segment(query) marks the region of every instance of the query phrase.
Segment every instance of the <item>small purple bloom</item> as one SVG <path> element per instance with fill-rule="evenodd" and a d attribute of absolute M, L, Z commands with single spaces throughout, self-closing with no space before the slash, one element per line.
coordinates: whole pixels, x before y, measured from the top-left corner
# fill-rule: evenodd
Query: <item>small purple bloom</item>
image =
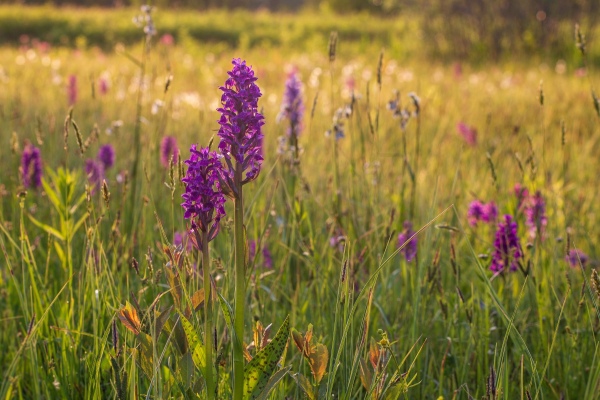
<path fill-rule="evenodd" d="M 302 122 L 304 111 L 304 104 L 302 96 L 302 83 L 295 72 L 290 73 L 286 82 L 281 110 L 278 119 L 286 118 L 290 124 L 286 132 L 288 136 L 293 136 L 297 138 L 300 134 L 303 127 Z"/>
<path fill-rule="evenodd" d="M 492 223 L 496 221 L 498 217 L 498 208 L 494 201 L 491 201 L 489 202 L 483 206 L 483 212 L 482 219 L 483 221 L 488 223 Z"/>
<path fill-rule="evenodd" d="M 115 153 L 114 149 L 109 143 L 100 147 L 98 153 L 97 158 L 100 163 L 102 163 L 104 170 L 108 169 L 114 165 L 115 159 Z"/>
<path fill-rule="evenodd" d="M 271 253 L 269 249 L 266 244 L 265 244 L 262 250 L 263 262 L 264 267 L 268 269 L 272 269 L 273 267 L 273 261 Z"/>
<path fill-rule="evenodd" d="M 188 236 L 187 232 L 181 232 L 177 231 L 174 233 L 173 240 L 173 245 L 177 246 L 181 246 L 187 250 L 189 253 L 192 249 L 192 243 Z"/>
<path fill-rule="evenodd" d="M 484 208 L 484 204 L 478 200 L 473 200 L 469 205 L 468 211 L 467 213 L 468 221 L 471 226 L 476 226 L 478 222 L 483 220 L 484 212 L 485 214 Z"/>
<path fill-rule="evenodd" d="M 220 138 L 219 149 L 226 163 L 223 178 L 230 195 L 235 195 L 236 183 L 234 183 L 236 167 L 242 176 L 240 184 L 244 184 L 257 178 L 260 171 L 263 159 L 262 150 L 263 136 L 261 128 L 264 124 L 264 117 L 258 112 L 257 104 L 261 94 L 259 87 L 255 84 L 256 78 L 252 69 L 243 61 L 235 58 L 232 62 L 234 68 L 228 73 L 229 77 L 220 89 L 223 93 L 221 99 L 222 107 L 217 109 L 221 114 L 219 121 L 220 128 L 218 134 Z"/>
<path fill-rule="evenodd" d="M 466 124 L 462 122 L 459 122 L 456 127 L 456 128 L 458 132 L 470 146 L 475 146 L 477 143 L 477 131 L 474 127 L 470 127 Z"/>
<path fill-rule="evenodd" d="M 188 167 L 185 177 L 181 180 L 186 184 L 185 192 L 182 196 L 184 200 L 181 206 L 185 209 L 184 218 L 192 220 L 192 229 L 198 228 L 200 231 L 208 233 L 208 239 L 209 241 L 215 238 L 219 231 L 219 221 L 225 215 L 225 211 L 224 207 L 225 199 L 220 189 L 218 180 L 222 167 L 215 152 L 211 152 L 208 148 L 203 148 L 197 149 L 196 145 L 192 145 L 190 149 L 191 155 L 189 159 L 184 162 Z M 200 243 L 195 244 L 200 248 Z"/>
<path fill-rule="evenodd" d="M 100 78 L 99 83 L 99 92 L 101 95 L 105 95 L 107 94 L 109 89 L 109 85 L 107 79 L 103 77 L 104 78 Z"/>
<path fill-rule="evenodd" d="M 517 199 L 517 209 L 521 209 L 521 208 L 526 202 L 529 197 L 529 192 L 526 187 L 522 186 L 521 184 L 517 183 L 514 187 L 514 192 Z"/>
<path fill-rule="evenodd" d="M 261 252 L 262 256 L 262 267 L 269 269 L 273 268 L 273 262 L 272 255 L 265 242 L 263 245 Z M 249 264 L 254 265 L 254 266 L 259 265 L 255 261 L 257 244 L 257 240 L 250 240 L 248 243 L 248 248 Z"/>
<path fill-rule="evenodd" d="M 518 267 L 518 262 L 523 256 L 522 248 L 517 234 L 518 226 L 516 221 L 514 221 L 511 215 L 504 215 L 501 222 L 499 224 L 495 235 L 494 246 L 494 251 L 492 261 L 490 268 L 493 272 L 498 273 L 502 272 L 508 269 L 511 271 L 516 271 Z"/>
<path fill-rule="evenodd" d="M 545 210 L 546 208 L 544 199 L 540 191 L 536 191 L 534 195 L 529 197 L 529 198 L 525 205 L 526 224 L 528 228 L 530 238 L 534 239 L 539 235 L 542 240 L 545 238 L 545 230 L 547 223 L 547 219 Z"/>
<path fill-rule="evenodd" d="M 581 264 L 582 267 L 585 267 L 589 259 L 589 257 L 582 251 L 578 249 L 570 249 L 568 253 L 565 258 L 567 262 L 571 267 L 576 268 Z"/>
<path fill-rule="evenodd" d="M 21 159 L 21 172 L 22 182 L 25 188 L 37 188 L 41 186 L 42 172 L 42 167 L 41 154 L 39 149 L 30 144 L 27 144 L 23 151 Z"/>
<path fill-rule="evenodd" d="M 176 162 L 178 158 L 179 154 L 179 150 L 177 146 L 177 142 L 175 137 L 171 136 L 166 136 L 162 139 L 160 152 L 161 154 L 161 162 L 164 167 L 168 169 L 171 158 Z"/>
<path fill-rule="evenodd" d="M 250 240 L 248 243 L 248 253 L 249 263 L 252 264 L 256 254 L 256 250 L 257 244 L 256 240 Z"/>
<path fill-rule="evenodd" d="M 405 246 L 401 251 L 405 258 L 407 262 L 411 262 L 416 256 L 417 252 L 417 238 L 412 228 L 412 223 L 406 220 L 403 225 L 404 229 L 398 236 L 397 247 L 399 248 L 404 245 Z"/>
<path fill-rule="evenodd" d="M 91 159 L 87 159 L 85 163 L 85 169 L 86 175 L 91 186 L 91 192 L 93 193 L 99 188 L 101 183 L 104 178 L 104 174 L 103 165 L 101 162 Z"/>
<path fill-rule="evenodd" d="M 70 75 L 69 77 L 67 90 L 68 100 L 69 105 L 71 106 L 75 104 L 77 100 L 78 94 L 77 81 L 77 77 L 74 75 Z"/>

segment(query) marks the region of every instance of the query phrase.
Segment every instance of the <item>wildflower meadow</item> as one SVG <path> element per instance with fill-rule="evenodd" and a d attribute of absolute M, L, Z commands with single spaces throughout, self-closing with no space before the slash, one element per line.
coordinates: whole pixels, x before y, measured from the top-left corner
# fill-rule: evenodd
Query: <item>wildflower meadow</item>
<path fill-rule="evenodd" d="M 0 399 L 490 399 L 600 399 L 600 201 L 600 57 L 600 36 L 590 20 L 561 22 L 555 39 L 493 58 L 449 57 L 442 41 L 427 44 L 411 17 L 336 13 L 328 9 L 281 15 L 264 11 L 177 11 L 146 5 L 112 10 L 0 6 L 0 20 L 23 22 L 0 30 L 0 250 Z M 533 15 L 542 24 L 547 15 Z"/>

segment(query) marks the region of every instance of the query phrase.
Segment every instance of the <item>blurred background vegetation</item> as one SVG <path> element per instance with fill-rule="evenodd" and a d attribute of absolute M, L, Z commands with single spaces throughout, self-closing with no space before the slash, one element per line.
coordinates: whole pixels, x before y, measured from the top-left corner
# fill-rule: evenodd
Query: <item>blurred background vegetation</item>
<path fill-rule="evenodd" d="M 157 25 L 161 34 L 168 33 L 180 42 L 188 38 L 205 44 L 210 43 L 233 47 L 260 47 L 313 46 L 333 30 L 337 30 L 343 42 L 361 42 L 378 45 L 409 58 L 418 54 L 430 59 L 461 60 L 478 63 L 501 60 L 518 56 L 573 60 L 577 57 L 573 44 L 574 24 L 578 22 L 590 40 L 595 33 L 600 15 L 600 2 L 596 0 L 540 0 L 534 1 L 506 0 L 239 0 L 159 0 L 148 2 L 161 10 Z M 45 0 L 6 1 L 0 9 L 0 44 L 18 44 L 20 35 L 29 35 L 56 45 L 91 45 L 109 49 L 118 42 L 125 43 L 137 40 L 136 27 L 131 24 L 132 7 L 137 7 L 145 2 L 138 0 Z M 590 63 L 600 63 L 600 52 L 590 48 Z M 122 13 L 102 12 L 98 7 L 123 9 Z M 27 6 L 44 5 L 35 13 Z M 182 8 L 193 12 L 176 13 Z M 56 10 L 50 5 L 68 7 Z M 275 11 L 279 18 L 268 18 Z M 230 23 L 234 15 L 236 24 Z"/>

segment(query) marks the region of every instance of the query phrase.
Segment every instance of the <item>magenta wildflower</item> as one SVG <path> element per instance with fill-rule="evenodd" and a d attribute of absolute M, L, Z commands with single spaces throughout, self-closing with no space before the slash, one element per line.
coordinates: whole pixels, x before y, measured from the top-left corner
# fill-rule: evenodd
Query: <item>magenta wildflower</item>
<path fill-rule="evenodd" d="M 483 220 L 484 212 L 484 204 L 478 200 L 473 200 L 469 205 L 468 211 L 467 213 L 468 221 L 471 226 L 476 226 L 478 222 Z"/>
<path fill-rule="evenodd" d="M 483 203 L 479 200 L 475 200 L 470 203 L 467 214 L 469 224 L 472 226 L 476 226 L 478 222 L 492 223 L 496 221 L 498 216 L 498 208 L 494 202 Z"/>
<path fill-rule="evenodd" d="M 215 238 L 219 231 L 219 221 L 225 215 L 225 211 L 224 207 L 225 199 L 219 187 L 218 179 L 222 168 L 215 152 L 211 152 L 208 148 L 203 148 L 197 149 L 195 144 L 190 149 L 191 155 L 189 159 L 184 162 L 188 167 L 186 175 L 182 180 L 185 184 L 185 192 L 182 196 L 184 200 L 181 206 L 185 209 L 184 218 L 192 220 L 192 229 L 208 233 L 208 239 L 209 241 Z M 201 243 L 195 243 L 200 250 Z"/>
<path fill-rule="evenodd" d="M 256 78 L 252 69 L 243 61 L 235 58 L 232 62 L 234 68 L 228 72 L 229 77 L 226 81 L 224 86 L 220 87 L 223 92 L 221 99 L 222 107 L 217 109 L 221 114 L 219 121 L 220 128 L 218 134 L 220 138 L 219 149 L 225 160 L 226 166 L 223 176 L 229 195 L 235 196 L 237 185 L 234 181 L 237 168 L 241 185 L 256 179 L 259 173 L 263 159 L 262 152 L 263 133 L 261 128 L 264 124 L 264 117 L 258 112 L 257 105 L 261 93 L 259 87 L 255 84 Z"/>
<path fill-rule="evenodd" d="M 115 153 L 114 149 L 109 143 L 100 147 L 97 156 L 98 161 L 102 164 L 104 170 L 111 168 L 114 164 L 115 160 Z"/>
<path fill-rule="evenodd" d="M 470 146 L 475 146 L 477 143 L 477 131 L 474 127 L 470 127 L 466 124 L 462 122 L 459 122 L 456 127 L 456 128 L 458 132 Z"/>
<path fill-rule="evenodd" d="M 176 162 L 178 158 L 179 154 L 179 150 L 177 146 L 177 142 L 175 137 L 171 136 L 166 136 L 162 139 L 160 152 L 161 156 L 161 163 L 166 169 L 169 165 L 171 158 Z"/>
<path fill-rule="evenodd" d="M 525 206 L 526 225 L 527 225 L 530 238 L 534 239 L 539 236 L 542 240 L 545 238 L 545 230 L 547 223 L 545 201 L 540 191 L 536 191 L 535 195 L 530 196 Z"/>
<path fill-rule="evenodd" d="M 23 186 L 26 188 L 37 188 L 41 185 L 42 173 L 42 168 L 41 153 L 39 149 L 30 144 L 27 144 L 23 151 L 21 159 L 21 167 L 20 169 Z"/>
<path fill-rule="evenodd" d="M 581 266 L 585 267 L 589 259 L 589 257 L 582 251 L 578 249 L 570 249 L 567 254 L 565 258 L 567 262 L 571 267 L 576 268 L 581 264 Z"/>
<path fill-rule="evenodd" d="M 91 192 L 94 193 L 100 186 L 104 178 L 104 171 L 102 162 L 91 159 L 87 159 L 85 163 L 85 169 L 86 175 L 91 186 Z"/>
<path fill-rule="evenodd" d="M 68 101 L 69 105 L 71 106 L 75 104 L 77 100 L 78 94 L 77 81 L 77 77 L 74 75 L 70 75 L 68 81 L 67 91 Z"/>
<path fill-rule="evenodd" d="M 286 132 L 288 136 L 292 136 L 297 138 L 300 134 L 303 127 L 302 122 L 305 108 L 302 96 L 302 83 L 298 77 L 296 71 L 290 73 L 286 82 L 281 110 L 279 115 L 279 119 L 286 118 L 290 124 Z"/>
<path fill-rule="evenodd" d="M 166 33 L 162 35 L 160 39 L 160 43 L 164 45 L 169 47 L 173 45 L 175 41 L 173 35 L 170 34 L 170 33 Z"/>
<path fill-rule="evenodd" d="M 494 245 L 494 251 L 492 261 L 490 268 L 493 272 L 498 273 L 502 272 L 508 269 L 511 271 L 517 271 L 519 261 L 523 256 L 523 252 L 517 232 L 518 228 L 517 222 L 513 220 L 512 215 L 504 215 L 498 226 L 495 236 Z"/>
<path fill-rule="evenodd" d="M 105 95 L 107 94 L 109 89 L 109 85 L 107 79 L 103 77 L 99 79 L 99 92 L 101 95 Z"/>
<path fill-rule="evenodd" d="M 399 248 L 404 245 L 406 246 L 400 251 L 404 254 L 405 260 L 410 263 L 416 256 L 417 252 L 417 238 L 412 228 L 412 223 L 406 220 L 403 225 L 404 229 L 398 236 L 397 247 Z"/>
<path fill-rule="evenodd" d="M 483 206 L 483 214 L 482 219 L 483 221 L 488 223 L 492 223 L 496 221 L 498 217 L 498 208 L 495 202 L 491 201 L 489 202 Z"/>

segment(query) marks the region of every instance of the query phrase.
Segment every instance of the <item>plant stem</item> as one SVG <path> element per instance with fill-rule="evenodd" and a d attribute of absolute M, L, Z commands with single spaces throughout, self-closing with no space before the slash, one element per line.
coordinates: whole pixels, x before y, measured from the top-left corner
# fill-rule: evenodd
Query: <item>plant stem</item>
<path fill-rule="evenodd" d="M 134 157 L 131 175 L 131 183 L 129 203 L 129 217 L 126 222 L 126 232 L 131 237 L 135 236 L 134 231 L 136 225 L 136 221 L 139 214 L 139 207 L 136 207 L 137 202 L 138 184 L 138 171 L 140 162 L 141 150 L 141 132 L 142 128 L 141 123 L 143 95 L 144 95 L 143 89 L 146 66 L 146 56 L 148 49 L 146 39 L 144 39 L 143 50 L 141 60 L 139 66 L 139 79 L 136 106 L 135 120 L 133 136 L 134 140 L 133 148 L 134 152 Z"/>
<path fill-rule="evenodd" d="M 243 218 L 243 201 L 242 178 L 242 164 L 236 164 L 235 173 L 235 185 L 237 192 L 234 201 L 234 225 L 235 247 L 235 300 L 234 304 L 235 310 L 234 326 L 233 361 L 234 385 L 234 400 L 242 400 L 243 396 L 244 372 L 244 362 L 242 345 L 243 341 L 244 327 L 245 285 L 245 244 Z"/>
<path fill-rule="evenodd" d="M 212 349 L 213 345 L 212 334 L 212 315 L 210 269 L 210 258 L 208 244 L 208 236 L 207 232 L 202 232 L 202 264 L 204 283 L 204 307 L 205 319 L 204 323 L 206 368 L 205 377 L 206 383 L 207 399 L 211 400 L 215 398 L 216 395 L 215 384 L 213 377 L 213 364 Z"/>

